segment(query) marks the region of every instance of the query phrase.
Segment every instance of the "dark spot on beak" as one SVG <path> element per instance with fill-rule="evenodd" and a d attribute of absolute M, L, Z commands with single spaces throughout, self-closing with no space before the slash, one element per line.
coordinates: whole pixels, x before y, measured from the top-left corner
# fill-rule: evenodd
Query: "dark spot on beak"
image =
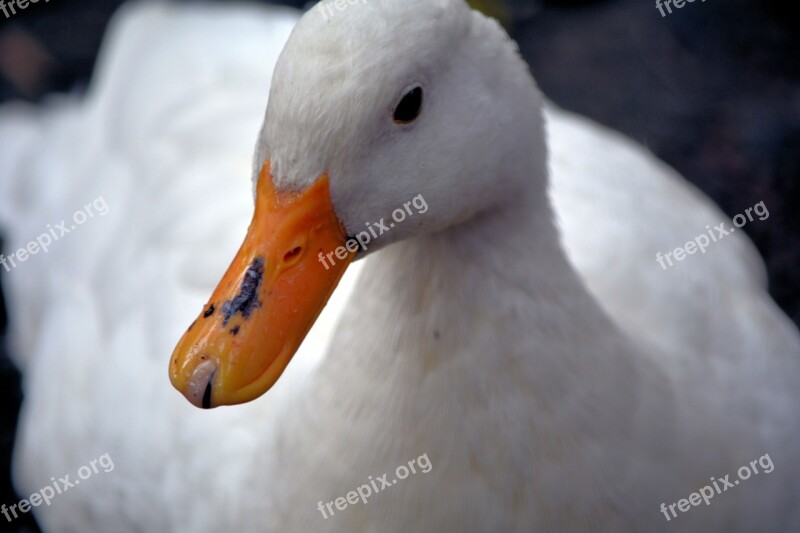
<path fill-rule="evenodd" d="M 196 319 L 195 321 L 193 321 L 190 325 L 187 330 L 187 332 L 192 330 L 192 329 L 196 323 Z"/>
<path fill-rule="evenodd" d="M 211 409 L 212 384 L 212 380 L 209 380 L 204 393 L 202 401 L 202 409 Z"/>
<path fill-rule="evenodd" d="M 206 318 L 207 318 L 213 315 L 215 311 L 215 307 L 213 303 L 212 303 L 206 311 L 204 312 L 203 317 Z"/>
<path fill-rule="evenodd" d="M 256 257 L 248 268 L 245 274 L 238 294 L 231 300 L 224 303 L 222 308 L 224 320 L 223 327 L 226 326 L 231 317 L 239 312 L 246 320 L 250 315 L 252 310 L 260 305 L 258 298 L 258 291 L 262 282 L 265 269 L 265 263 L 263 257 Z"/>
<path fill-rule="evenodd" d="M 439 330 L 434 330 L 434 338 L 438 339 L 440 338 L 440 334 Z"/>
<path fill-rule="evenodd" d="M 235 336 L 239 333 L 240 329 L 240 326 L 238 325 L 236 326 L 230 330 L 231 335 Z"/>

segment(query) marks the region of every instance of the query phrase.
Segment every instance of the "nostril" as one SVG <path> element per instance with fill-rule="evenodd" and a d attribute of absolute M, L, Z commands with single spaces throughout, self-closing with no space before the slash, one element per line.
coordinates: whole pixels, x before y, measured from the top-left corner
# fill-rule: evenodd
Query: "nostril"
<path fill-rule="evenodd" d="M 302 249 L 301 247 L 295 247 L 294 249 L 286 253 L 284 257 L 284 262 L 287 263 L 291 262 L 294 259 L 301 253 Z"/>
<path fill-rule="evenodd" d="M 196 367 L 189 381 L 186 393 L 186 397 L 193 405 L 207 409 L 212 407 L 211 403 L 213 387 L 213 379 L 217 370 L 216 362 L 212 360 L 206 360 Z"/>

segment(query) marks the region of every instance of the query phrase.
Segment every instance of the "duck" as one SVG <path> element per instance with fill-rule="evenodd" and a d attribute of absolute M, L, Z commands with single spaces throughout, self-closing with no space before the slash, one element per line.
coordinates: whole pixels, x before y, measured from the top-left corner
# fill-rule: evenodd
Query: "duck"
<path fill-rule="evenodd" d="M 23 496 L 107 453 L 114 469 L 97 474 L 33 511 L 46 531 L 791 531 L 800 527 L 796 443 L 800 335 L 767 294 L 764 265 L 742 231 L 665 270 L 654 259 L 727 218 L 707 198 L 635 142 L 546 102 L 516 46 L 499 24 L 457 0 L 369 0 L 326 14 L 244 6 L 137 5 L 126 7 L 112 26 L 88 96 L 53 99 L 44 110 L 14 106 L 1 112 L 1 221 L 18 248 L 52 222 L 102 197 L 109 213 L 88 222 L 8 274 L 15 360 L 23 373 L 25 397 L 15 449 L 15 484 Z M 707 486 L 718 492 L 697 506 L 689 497 Z M 745 480 L 742 466 L 761 469 Z"/>

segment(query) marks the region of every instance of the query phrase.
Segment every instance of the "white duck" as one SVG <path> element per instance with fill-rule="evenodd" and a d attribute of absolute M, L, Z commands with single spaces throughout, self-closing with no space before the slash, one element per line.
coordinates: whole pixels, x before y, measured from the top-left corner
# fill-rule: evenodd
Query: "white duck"
<path fill-rule="evenodd" d="M 245 8 L 140 6 L 120 16 L 87 102 L 58 102 L 45 112 L 6 109 L 1 121 L 3 148 L 1 211 L 17 249 L 52 222 L 102 194 L 111 212 L 8 274 L 27 396 L 16 456 L 19 492 L 28 494 L 106 452 L 114 459 L 115 471 L 95 477 L 35 511 L 46 529 L 64 531 L 587 531 L 591 530 L 790 531 L 799 528 L 797 416 L 800 337 L 765 293 L 763 266 L 744 235 L 733 234 L 705 253 L 664 272 L 653 259 L 726 218 L 671 171 L 626 139 L 553 109 L 546 134 L 538 91 L 515 47 L 497 24 L 468 9 L 460 0 L 369 0 L 326 17 L 318 7 L 302 17 L 275 68 L 267 115 L 256 149 L 255 178 L 268 160 L 270 172 L 258 185 L 284 193 L 314 187 L 327 172 L 332 210 L 351 235 L 421 194 L 429 208 L 390 229 L 369 251 L 395 243 L 366 260 L 360 278 L 346 277 L 278 384 L 260 400 L 234 408 L 200 411 L 169 388 L 163 369 L 178 333 L 203 304 L 247 222 L 244 141 L 253 134 L 277 48 L 294 22 L 294 14 Z M 178 349 L 183 368 L 172 376 L 192 400 L 211 383 L 210 405 L 256 396 L 274 381 L 275 367 L 268 364 L 255 389 L 242 396 L 226 363 L 231 352 L 211 353 L 216 373 L 194 374 L 199 361 Z M 668 522 L 659 507 L 678 500 L 768 452 L 775 468 Z M 433 467 L 325 519 L 317 508 L 425 453 Z M 392 121 L 398 102 L 416 86 L 423 92 L 420 113 L 409 125 Z M 196 328 L 220 336 L 219 311 Z M 272 309 L 264 292 L 252 321 Z M 304 250 L 296 258 L 301 268 L 317 258 Z M 553 219 L 562 221 L 564 251 Z M 283 324 L 302 334 L 303 322 Z M 355 284 L 358 298 L 342 301 Z"/>

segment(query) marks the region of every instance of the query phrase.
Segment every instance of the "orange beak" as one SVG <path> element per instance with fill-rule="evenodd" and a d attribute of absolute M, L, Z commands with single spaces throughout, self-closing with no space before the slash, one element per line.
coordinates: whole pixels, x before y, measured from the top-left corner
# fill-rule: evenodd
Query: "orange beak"
<path fill-rule="evenodd" d="M 310 188 L 298 193 L 275 191 L 268 161 L 259 175 L 255 213 L 243 244 L 203 311 L 178 343 L 170 362 L 170 378 L 173 385 L 194 405 L 205 408 L 249 402 L 268 391 L 279 378 L 327 302 L 347 267 L 356 255 L 348 250 L 344 259 L 324 263 L 318 258 L 345 245 L 346 234 L 335 214 L 329 193 L 328 176 L 323 174 Z"/>

